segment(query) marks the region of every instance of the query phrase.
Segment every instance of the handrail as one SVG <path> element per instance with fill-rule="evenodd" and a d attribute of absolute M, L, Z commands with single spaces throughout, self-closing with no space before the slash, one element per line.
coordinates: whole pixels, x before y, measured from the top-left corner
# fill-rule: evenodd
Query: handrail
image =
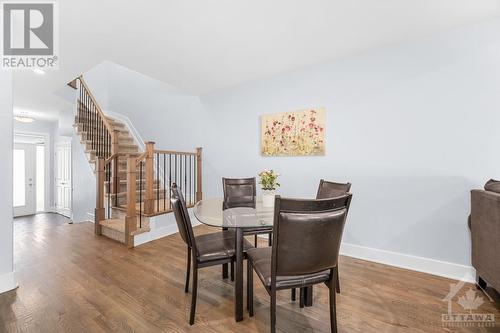
<path fill-rule="evenodd" d="M 156 150 L 155 148 L 154 153 L 157 154 L 168 154 L 185 155 L 190 155 L 195 156 L 198 154 L 195 152 L 185 152 L 179 151 L 161 150 Z"/>
<path fill-rule="evenodd" d="M 91 92 L 82 75 L 81 74 L 78 78 L 78 79 L 88 94 L 92 101 L 95 106 L 98 113 L 102 119 L 105 126 L 109 133 L 112 134 L 114 130 L 113 126 L 111 126 L 110 122 L 102 111 L 97 101 Z"/>
<path fill-rule="evenodd" d="M 105 165 L 107 165 L 112 162 L 115 158 L 122 156 L 126 156 L 129 154 L 123 153 L 115 153 L 113 154 L 106 159 L 105 160 Z"/>
<path fill-rule="evenodd" d="M 137 165 L 144 160 L 145 160 L 148 154 L 147 151 L 145 151 L 136 158 L 136 165 Z"/>

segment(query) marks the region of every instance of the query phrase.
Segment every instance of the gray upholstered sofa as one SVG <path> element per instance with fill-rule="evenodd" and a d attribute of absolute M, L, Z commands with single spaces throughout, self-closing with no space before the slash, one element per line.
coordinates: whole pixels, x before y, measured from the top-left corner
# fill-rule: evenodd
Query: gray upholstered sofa
<path fill-rule="evenodd" d="M 472 244 L 472 264 L 477 273 L 478 283 L 483 289 L 488 285 L 500 292 L 500 194 L 489 190 L 471 190 L 471 214 L 469 222 L 469 226 L 471 230 Z M 487 184 L 484 189 L 490 189 Z"/>

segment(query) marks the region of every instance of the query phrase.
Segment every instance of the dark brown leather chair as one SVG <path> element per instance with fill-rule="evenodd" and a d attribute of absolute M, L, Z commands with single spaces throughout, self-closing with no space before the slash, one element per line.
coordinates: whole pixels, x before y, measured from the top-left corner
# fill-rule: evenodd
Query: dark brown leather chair
<path fill-rule="evenodd" d="M 340 197 L 344 195 L 349 192 L 351 187 L 351 183 L 339 183 L 327 181 L 321 178 L 317 193 L 316 199 L 320 199 Z M 308 306 L 312 305 L 312 295 L 313 291 L 311 286 L 308 290 L 302 289 L 301 288 L 299 296 L 300 304 L 301 309 L 306 303 Z M 340 284 L 338 266 L 334 268 L 334 272 L 336 281 L 336 292 L 340 294 Z M 295 301 L 296 297 L 296 293 L 295 289 L 292 289 L 291 300 Z M 350 200 L 346 204 L 347 211 L 349 210 Z"/>
<path fill-rule="evenodd" d="M 339 183 L 327 181 L 321 178 L 316 197 L 316 199 L 332 198 L 341 196 L 349 192 L 351 187 L 351 183 Z M 340 293 L 340 282 L 339 278 L 338 265 L 334 271 L 336 278 L 337 284 L 336 282 L 336 287 L 337 293 Z M 349 210 L 349 204 L 346 208 Z M 350 205 L 350 200 L 349 203 Z"/>
<path fill-rule="evenodd" d="M 219 232 L 197 236 L 194 235 L 189 215 L 186 204 L 181 192 L 174 183 L 171 188 L 171 202 L 177 225 L 182 239 L 187 245 L 187 269 L 185 289 L 186 294 L 189 290 L 190 268 L 192 259 L 193 270 L 192 297 L 189 323 L 193 326 L 195 315 L 197 293 L 198 269 L 200 268 L 224 264 L 234 261 L 235 253 L 235 232 L 227 230 Z M 244 240 L 244 247 L 246 251 L 253 246 L 248 241 Z"/>
<path fill-rule="evenodd" d="M 223 202 L 223 210 L 238 207 L 255 207 L 256 203 L 256 181 L 255 177 L 251 178 L 226 178 L 222 177 L 224 201 Z M 254 246 L 257 247 L 257 234 L 268 234 L 268 243 L 271 244 L 272 234 L 272 228 L 265 228 L 250 228 L 244 230 L 244 235 L 254 235 Z M 222 274 L 223 278 L 228 278 L 228 264 L 224 264 L 222 268 Z M 234 281 L 234 269 L 233 262 L 231 262 L 231 281 Z"/>
<path fill-rule="evenodd" d="M 349 192 L 351 187 L 351 183 L 339 183 L 328 181 L 321 179 L 316 197 L 316 199 L 320 199 L 337 197 Z"/>
<path fill-rule="evenodd" d="M 256 203 L 256 180 L 254 176 L 253 178 L 241 178 L 237 179 L 231 178 L 222 178 L 224 198 L 224 205 L 223 209 L 238 207 L 255 207 Z M 245 229 L 244 234 L 247 235 L 254 235 L 254 246 L 257 247 L 257 235 L 262 234 L 268 234 L 269 239 L 268 242 L 271 246 L 272 236 L 272 228 L 266 227 L 261 228 L 255 228 Z"/>
<path fill-rule="evenodd" d="M 329 289 L 331 330 L 337 333 L 336 314 L 336 299 L 334 270 L 338 263 L 338 257 L 342 236 L 347 214 L 347 208 L 343 204 L 339 210 L 339 198 L 313 200 L 281 199 L 278 195 L 275 200 L 274 227 L 274 239 L 272 248 L 254 248 L 247 251 L 248 260 L 247 277 L 247 305 L 250 315 L 253 316 L 253 271 L 254 269 L 271 298 L 270 314 L 271 322 L 271 332 L 275 333 L 276 315 L 276 292 L 283 289 L 302 288 L 325 282 Z M 344 198 L 349 202 L 352 194 L 347 194 Z"/>

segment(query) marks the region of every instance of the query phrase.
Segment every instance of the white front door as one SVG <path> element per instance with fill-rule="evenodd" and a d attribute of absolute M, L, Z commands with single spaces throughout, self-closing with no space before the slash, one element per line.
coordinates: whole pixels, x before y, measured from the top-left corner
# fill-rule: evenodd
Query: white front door
<path fill-rule="evenodd" d="M 23 144 L 17 143 L 14 144 L 13 157 L 13 204 L 14 216 L 21 216 L 35 214 L 36 212 L 36 179 L 35 144 Z"/>
<path fill-rule="evenodd" d="M 72 186 L 71 163 L 71 141 L 62 141 L 56 143 L 55 148 L 55 206 L 56 212 L 65 216 L 70 217 L 72 208 Z"/>

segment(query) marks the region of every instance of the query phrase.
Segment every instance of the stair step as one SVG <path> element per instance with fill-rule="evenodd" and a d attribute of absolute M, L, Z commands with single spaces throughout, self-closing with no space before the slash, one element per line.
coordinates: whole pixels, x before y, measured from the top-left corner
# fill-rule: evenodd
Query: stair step
<path fill-rule="evenodd" d="M 99 222 L 101 227 L 101 231 L 102 235 L 120 242 L 125 243 L 125 218 L 112 218 L 110 219 L 106 219 Z M 131 234 L 136 235 L 150 231 L 149 222 L 147 226 L 143 226 L 142 228 L 139 228 L 139 220 L 137 223 L 137 229 Z"/>

